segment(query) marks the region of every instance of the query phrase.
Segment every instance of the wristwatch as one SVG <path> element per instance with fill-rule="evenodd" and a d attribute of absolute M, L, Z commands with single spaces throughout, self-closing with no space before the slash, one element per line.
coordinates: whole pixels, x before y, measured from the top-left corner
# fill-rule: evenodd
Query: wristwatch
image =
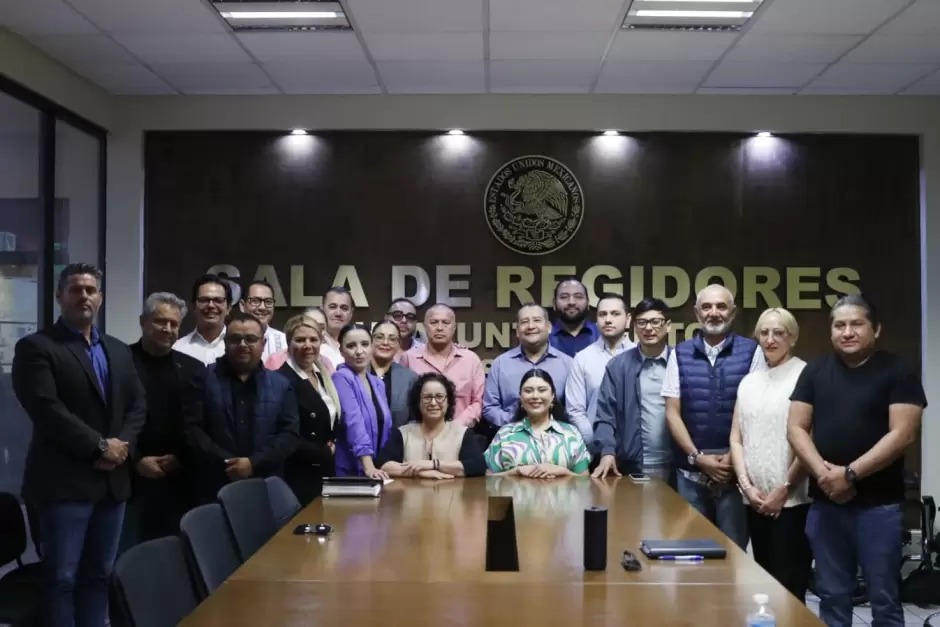
<path fill-rule="evenodd" d="M 697 457 L 703 454 L 701 450 L 696 450 L 688 455 L 688 463 L 693 466 L 697 464 L 696 463 Z"/>
<path fill-rule="evenodd" d="M 99 452 L 103 455 L 108 452 L 109 447 L 106 439 L 100 438 L 98 442 L 98 446 Z"/>
<path fill-rule="evenodd" d="M 847 466 L 845 468 L 845 478 L 849 485 L 854 487 L 857 480 L 857 476 L 854 470 L 851 467 Z"/>

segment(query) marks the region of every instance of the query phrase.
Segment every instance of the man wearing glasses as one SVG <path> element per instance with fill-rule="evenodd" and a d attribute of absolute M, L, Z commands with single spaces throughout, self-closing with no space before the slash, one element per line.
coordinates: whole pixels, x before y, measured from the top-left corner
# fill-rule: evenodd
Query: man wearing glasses
<path fill-rule="evenodd" d="M 667 481 L 671 481 L 671 437 L 666 423 L 665 400 L 660 394 L 671 350 L 667 343 L 670 325 L 668 307 L 660 299 L 646 298 L 635 307 L 633 316 L 637 346 L 611 359 L 607 366 L 598 394 L 594 435 L 594 445 L 601 457 L 593 476 L 602 478 L 611 473 L 618 476 L 622 473 L 641 472 Z"/>
<path fill-rule="evenodd" d="M 286 378 L 263 367 L 261 359 L 264 337 L 262 324 L 254 316 L 236 309 L 229 317 L 224 338 L 226 354 L 207 369 L 204 384 L 195 380 L 185 391 L 183 410 L 186 439 L 195 452 L 199 469 L 196 489 L 201 501 L 214 501 L 216 492 L 226 483 L 256 476 L 281 475 L 284 462 L 294 451 L 300 442 L 298 409 L 294 391 Z"/>
<path fill-rule="evenodd" d="M 225 348 L 223 339 L 225 332 L 225 320 L 232 302 L 232 293 L 230 284 L 216 274 L 206 274 L 195 281 L 192 290 L 192 297 L 196 322 L 195 330 L 176 341 L 172 348 L 197 359 L 207 365 L 212 364 L 224 354 Z"/>
<path fill-rule="evenodd" d="M 249 284 L 240 302 L 240 306 L 243 311 L 255 317 L 261 323 L 264 330 L 264 340 L 261 358 L 264 362 L 272 355 L 287 349 L 288 344 L 285 333 L 270 326 L 275 310 L 275 301 L 273 287 L 265 280 L 256 280 Z"/>
<path fill-rule="evenodd" d="M 417 317 L 415 305 L 408 298 L 398 298 L 391 303 L 386 314 L 386 319 L 392 321 L 399 329 L 400 355 L 413 348 L 422 347 L 426 344 L 421 333 L 417 328 Z"/>

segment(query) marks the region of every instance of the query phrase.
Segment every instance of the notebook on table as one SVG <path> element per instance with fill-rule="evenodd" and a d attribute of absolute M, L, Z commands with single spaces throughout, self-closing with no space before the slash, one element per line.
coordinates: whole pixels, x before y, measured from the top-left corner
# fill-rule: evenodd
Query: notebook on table
<path fill-rule="evenodd" d="M 642 540 L 640 547 L 641 552 L 649 558 L 656 559 L 662 557 L 699 556 L 707 559 L 721 559 L 726 557 L 726 549 L 717 542 L 710 539 L 690 539 L 686 540 Z"/>
<path fill-rule="evenodd" d="M 382 480 L 365 477 L 330 477 L 323 480 L 322 496 L 326 498 L 331 497 L 379 497 L 382 491 L 384 484 Z"/>

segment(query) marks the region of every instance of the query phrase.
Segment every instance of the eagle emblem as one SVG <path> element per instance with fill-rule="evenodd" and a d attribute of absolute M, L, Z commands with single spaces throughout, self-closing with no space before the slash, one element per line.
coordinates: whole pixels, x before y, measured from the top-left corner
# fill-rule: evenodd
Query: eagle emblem
<path fill-rule="evenodd" d="M 486 189 L 485 212 L 487 223 L 494 236 L 507 247 L 522 254 L 539 255 L 556 251 L 569 242 L 577 232 L 583 219 L 584 203 L 582 188 L 571 170 L 557 160 L 543 156 L 523 156 L 506 163 L 493 175 Z"/>

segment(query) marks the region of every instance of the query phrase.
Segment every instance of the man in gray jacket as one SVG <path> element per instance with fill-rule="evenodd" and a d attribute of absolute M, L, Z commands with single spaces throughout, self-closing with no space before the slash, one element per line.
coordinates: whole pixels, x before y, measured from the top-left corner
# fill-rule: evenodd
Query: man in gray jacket
<path fill-rule="evenodd" d="M 643 473 L 668 481 L 672 480 L 671 455 L 671 437 L 666 423 L 664 398 L 660 394 L 671 348 L 667 344 L 670 324 L 668 308 L 661 299 L 646 298 L 635 307 L 633 316 L 637 346 L 613 358 L 608 364 L 598 394 L 596 420 L 594 427 L 594 446 L 601 459 L 592 476 L 600 479 L 611 473 L 618 476 L 623 472 Z"/>

